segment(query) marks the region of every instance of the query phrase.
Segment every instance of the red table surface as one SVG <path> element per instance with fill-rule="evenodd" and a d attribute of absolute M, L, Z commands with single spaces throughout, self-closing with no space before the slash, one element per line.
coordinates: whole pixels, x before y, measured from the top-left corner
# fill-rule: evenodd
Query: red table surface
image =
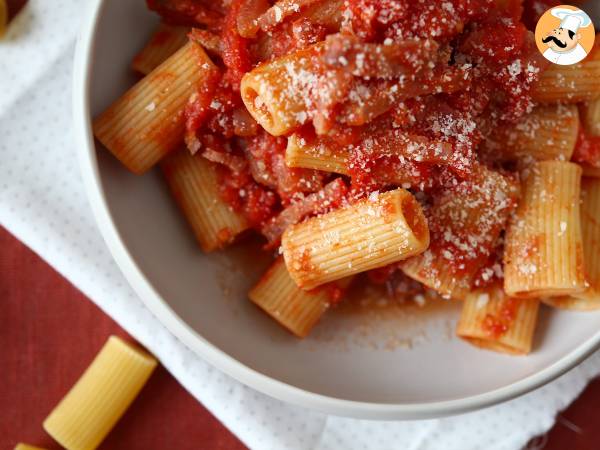
<path fill-rule="evenodd" d="M 43 430 L 41 424 L 47 415 L 78 378 L 111 334 L 127 337 L 127 333 L 35 254 L 0 227 L 0 383 L 0 449 L 10 449 L 19 441 L 43 446 L 49 449 L 59 448 Z M 199 448 L 222 449 L 243 449 L 243 444 L 178 384 L 174 378 L 161 367 L 154 374 L 139 396 L 102 445 L 103 449 L 195 449 Z M 530 444 L 530 448 L 597 450 L 600 446 L 600 380 L 595 380 L 571 407 L 560 415 L 554 428 L 545 437 L 539 437 Z M 546 442 L 545 447 L 536 447 L 541 442 Z"/>

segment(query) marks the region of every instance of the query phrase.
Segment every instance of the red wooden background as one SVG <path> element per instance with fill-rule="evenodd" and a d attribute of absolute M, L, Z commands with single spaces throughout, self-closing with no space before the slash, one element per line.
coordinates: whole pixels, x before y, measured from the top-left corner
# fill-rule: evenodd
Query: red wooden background
<path fill-rule="evenodd" d="M 75 382 L 99 350 L 110 334 L 128 336 L 118 325 L 31 251 L 0 227 L 0 449 L 10 449 L 19 441 L 35 444 L 51 449 L 60 449 L 43 430 L 41 424 L 52 408 Z M 158 368 L 138 398 L 101 447 L 107 449 L 143 449 L 148 450 L 174 448 L 181 450 L 203 448 L 230 450 L 244 448 L 240 441 L 233 435 L 179 385 L 163 368 Z M 530 446 L 546 442 L 544 448 L 548 450 L 597 450 L 600 446 L 600 379 L 590 385 L 579 399 L 565 412 L 559 416 L 557 423 L 547 436 L 535 440 Z"/>

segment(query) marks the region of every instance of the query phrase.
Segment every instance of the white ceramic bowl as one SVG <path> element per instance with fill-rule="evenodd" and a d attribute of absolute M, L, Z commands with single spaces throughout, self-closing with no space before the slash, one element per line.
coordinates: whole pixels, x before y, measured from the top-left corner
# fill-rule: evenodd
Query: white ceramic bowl
<path fill-rule="evenodd" d="M 142 177 L 131 175 L 94 141 L 89 120 L 106 107 L 135 81 L 128 64 L 147 39 L 159 19 L 145 9 L 143 0 L 92 0 L 80 38 L 75 70 L 74 107 L 82 171 L 90 200 L 100 229 L 115 259 L 130 283 L 148 307 L 174 335 L 200 356 L 218 368 L 251 387 L 282 400 L 334 414 L 373 419 L 408 419 L 429 418 L 469 411 L 506 400 L 531 390 L 553 379 L 578 363 L 597 347 L 600 341 L 600 313 L 572 313 L 543 310 L 533 353 L 526 357 L 510 357 L 476 349 L 453 337 L 453 325 L 458 313 L 457 305 L 422 311 L 396 311 L 375 309 L 367 315 L 331 314 L 315 329 L 314 335 L 303 341 L 296 340 L 248 301 L 245 293 L 265 265 L 259 262 L 257 246 L 209 256 L 201 253 L 156 171 Z"/>

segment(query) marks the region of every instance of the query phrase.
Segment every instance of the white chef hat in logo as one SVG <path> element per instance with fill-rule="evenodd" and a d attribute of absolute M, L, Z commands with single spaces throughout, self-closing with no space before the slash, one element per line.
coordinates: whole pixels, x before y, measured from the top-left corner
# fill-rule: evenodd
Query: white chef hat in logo
<path fill-rule="evenodd" d="M 560 27 L 564 29 L 569 30 L 575 33 L 580 29 L 578 28 L 584 28 L 590 26 L 592 22 L 589 16 L 584 12 L 580 10 L 576 11 L 564 8 L 555 8 L 551 10 L 551 14 L 555 17 L 561 19 Z"/>

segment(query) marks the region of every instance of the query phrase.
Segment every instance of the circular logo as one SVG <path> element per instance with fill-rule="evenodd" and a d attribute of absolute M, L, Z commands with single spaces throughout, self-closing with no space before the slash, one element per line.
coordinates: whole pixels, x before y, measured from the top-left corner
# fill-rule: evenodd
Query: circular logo
<path fill-rule="evenodd" d="M 560 5 L 545 12 L 540 19 L 536 27 L 535 35 L 537 47 L 544 57 L 553 63 L 561 65 L 570 65 L 579 63 L 590 53 L 594 45 L 595 37 L 595 31 L 594 26 L 588 14 L 576 7 L 568 5 Z"/>

